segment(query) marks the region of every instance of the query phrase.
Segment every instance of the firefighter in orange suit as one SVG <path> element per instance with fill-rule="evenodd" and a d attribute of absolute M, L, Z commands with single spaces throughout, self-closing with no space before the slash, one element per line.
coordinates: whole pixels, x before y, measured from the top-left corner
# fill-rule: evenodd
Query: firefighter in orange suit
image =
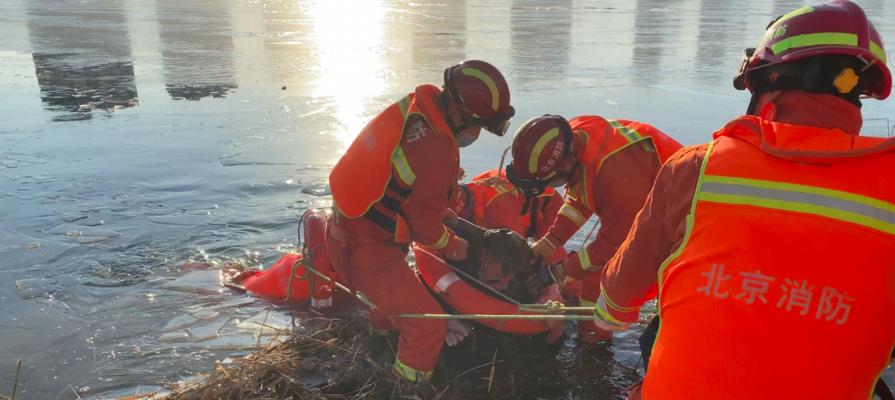
<path fill-rule="evenodd" d="M 602 291 L 596 306 L 597 322 L 606 329 L 623 329 L 636 321 L 641 304 L 658 294 L 660 326 L 642 386 L 634 387 L 630 398 L 661 399 L 870 399 L 879 376 L 888 365 L 895 341 L 895 179 L 895 138 L 861 137 L 861 96 L 884 100 L 890 93 L 892 82 L 881 37 L 860 7 L 849 1 L 836 1 L 823 5 L 802 7 L 773 21 L 756 49 L 748 49 L 734 87 L 753 93 L 746 115 L 736 118 L 714 133 L 713 141 L 681 150 L 663 166 L 647 201 L 622 247 L 602 271 Z"/>
<path fill-rule="evenodd" d="M 513 230 L 524 237 L 538 238 L 544 235 L 563 204 L 562 196 L 550 187 L 537 196 L 528 196 L 507 181 L 505 175 L 494 169 L 482 173 L 476 176 L 468 183 L 460 185 L 460 191 L 457 204 L 454 209 L 459 216 L 482 227 L 496 229 L 504 228 Z"/>
<path fill-rule="evenodd" d="M 443 225 L 442 218 L 455 201 L 459 171 L 459 149 L 476 141 L 482 127 L 499 136 L 504 134 L 514 111 L 510 104 L 510 92 L 505 78 L 494 66 L 484 61 L 471 60 L 445 69 L 443 89 L 430 85 L 422 85 L 389 107 L 368 123 L 333 169 L 329 178 L 334 201 L 333 213 L 327 233 L 327 245 L 335 268 L 349 286 L 367 296 L 379 308 L 369 316 L 378 329 L 397 329 L 400 333 L 394 372 L 409 381 L 416 382 L 428 379 L 440 354 L 447 327 L 444 320 L 394 318 L 401 313 L 441 313 L 442 309 L 413 273 L 405 260 L 409 244 L 413 242 L 441 252 L 451 259 L 465 259 L 468 244 Z"/>
<path fill-rule="evenodd" d="M 599 293 L 600 270 L 611 257 L 627 235 L 636 214 L 643 204 L 662 163 L 681 147 L 679 143 L 651 125 L 630 120 L 611 120 L 596 116 L 580 116 L 568 121 L 559 115 L 547 115 L 531 119 L 516 132 L 512 147 L 513 162 L 506 167 L 507 177 L 515 186 L 532 193 L 539 193 L 551 186 L 566 186 L 566 200 L 546 234 L 531 247 L 541 260 L 549 261 L 556 250 L 564 245 L 593 214 L 600 218 L 600 226 L 595 239 L 581 251 L 573 253 L 550 268 L 559 281 L 566 276 L 582 282 L 580 306 L 593 306 Z M 588 321 L 578 321 L 578 340 L 588 343 L 610 338 L 611 334 Z"/>

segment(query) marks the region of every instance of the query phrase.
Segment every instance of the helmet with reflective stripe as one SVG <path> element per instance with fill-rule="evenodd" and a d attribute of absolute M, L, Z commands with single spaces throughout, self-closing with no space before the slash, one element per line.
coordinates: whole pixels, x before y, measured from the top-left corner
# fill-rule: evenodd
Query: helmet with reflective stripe
<path fill-rule="evenodd" d="M 734 81 L 736 89 L 756 91 L 754 79 L 750 78 L 750 73 L 771 66 L 819 56 L 852 56 L 860 60 L 863 70 L 877 69 L 878 73 L 871 75 L 875 81 L 865 85 L 861 94 L 882 100 L 890 94 L 892 83 L 891 72 L 886 64 L 887 58 L 881 37 L 860 6 L 848 0 L 837 0 L 827 4 L 802 7 L 780 17 L 769 25 L 763 38 L 755 49 L 747 49 L 745 58 L 738 74 Z"/>
<path fill-rule="evenodd" d="M 570 168 L 570 164 L 575 162 L 572 158 L 573 150 L 573 142 L 572 130 L 567 119 L 557 115 L 545 115 L 528 120 L 516 133 L 514 137 L 511 150 L 513 161 L 506 168 L 507 179 L 520 189 L 528 193 L 538 194 L 544 191 L 551 182 L 563 178 L 562 174 Z"/>
<path fill-rule="evenodd" d="M 470 115 L 465 117 L 481 125 L 491 132 L 499 136 L 503 136 L 508 128 L 510 118 L 514 115 L 515 111 L 510 104 L 510 93 L 507 81 L 497 68 L 489 63 L 479 60 L 469 60 L 447 68 L 444 73 L 444 81 L 445 89 L 453 100 L 461 104 Z"/>

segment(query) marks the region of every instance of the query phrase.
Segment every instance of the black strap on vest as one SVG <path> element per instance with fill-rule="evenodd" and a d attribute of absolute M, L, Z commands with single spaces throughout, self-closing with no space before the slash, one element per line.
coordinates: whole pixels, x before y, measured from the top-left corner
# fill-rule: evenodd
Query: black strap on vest
<path fill-rule="evenodd" d="M 540 196 L 535 196 L 526 194 L 526 201 L 522 207 L 520 215 L 524 215 L 528 212 L 530 219 L 530 223 L 525 237 L 538 238 L 536 237 L 538 230 L 538 218 L 539 212 L 543 213 L 546 209 L 551 198 L 540 199 Z"/>
<path fill-rule="evenodd" d="M 537 226 L 538 220 L 537 216 L 539 207 L 539 199 L 538 196 L 526 193 L 526 200 L 520 212 L 520 216 L 527 214 L 529 215 L 529 225 L 525 236 L 534 238 L 537 234 L 538 227 Z M 540 205 L 542 209 L 546 206 L 547 201 L 543 201 Z"/>
<path fill-rule="evenodd" d="M 411 194 L 411 190 L 399 186 L 393 176 L 388 183 L 386 193 L 378 202 L 382 204 L 387 210 L 392 211 L 399 215 L 402 211 L 401 208 L 401 203 Z M 395 234 L 397 226 L 397 222 L 395 217 L 386 214 L 376 209 L 375 203 L 364 215 L 365 218 L 371 221 L 388 233 Z M 394 196 L 388 192 L 394 192 Z"/>

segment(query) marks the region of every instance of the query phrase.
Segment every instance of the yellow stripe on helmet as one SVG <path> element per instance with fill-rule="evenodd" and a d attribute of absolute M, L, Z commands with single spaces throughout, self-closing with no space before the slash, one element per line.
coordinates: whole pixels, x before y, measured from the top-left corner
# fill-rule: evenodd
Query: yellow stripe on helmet
<path fill-rule="evenodd" d="M 464 75 L 473 77 L 483 81 L 488 88 L 491 94 L 491 107 L 496 112 L 499 106 L 499 92 L 495 81 L 489 76 L 477 68 L 466 67 L 461 69 L 461 71 Z"/>
<path fill-rule="evenodd" d="M 887 56 L 884 48 L 876 42 L 870 41 L 869 48 L 872 54 L 873 54 L 882 61 L 883 64 L 887 63 Z"/>
<path fill-rule="evenodd" d="M 814 8 L 810 6 L 805 6 L 800 8 L 799 8 L 788 13 L 780 17 L 775 23 L 776 25 L 793 17 L 809 13 L 814 11 Z"/>
<path fill-rule="evenodd" d="M 840 45 L 858 47 L 858 37 L 856 34 L 840 32 L 823 32 L 816 33 L 797 35 L 779 41 L 771 45 L 771 49 L 776 56 L 787 50 L 811 46 L 833 46 Z"/>
<path fill-rule="evenodd" d="M 534 147 L 530 156 L 528 165 L 529 169 L 529 173 L 534 174 L 538 171 L 538 160 L 544 148 L 549 141 L 555 138 L 559 135 L 559 127 L 554 127 L 546 132 L 536 143 Z"/>

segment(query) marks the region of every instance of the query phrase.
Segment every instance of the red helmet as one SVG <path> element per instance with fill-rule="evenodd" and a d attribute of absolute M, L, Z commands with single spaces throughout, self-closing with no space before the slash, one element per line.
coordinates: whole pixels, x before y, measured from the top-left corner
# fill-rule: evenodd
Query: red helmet
<path fill-rule="evenodd" d="M 544 191 L 552 181 L 557 181 L 574 161 L 572 156 L 574 140 L 571 127 L 566 119 L 557 115 L 545 115 L 531 119 L 518 129 L 514 137 L 511 150 L 513 162 L 506 167 L 506 173 L 508 180 L 520 189 L 528 193 L 539 194 Z"/>
<path fill-rule="evenodd" d="M 881 78 L 867 87 L 862 94 L 879 99 L 885 99 L 890 94 L 892 83 L 891 73 L 886 64 L 887 58 L 881 37 L 860 6 L 848 0 L 836 0 L 827 4 L 800 8 L 780 17 L 769 25 L 765 34 L 756 49 L 746 49 L 746 56 L 734 83 L 736 89 L 755 91 L 754 84 L 749 81 L 749 72 L 769 66 L 817 56 L 834 55 L 854 56 L 866 63 L 867 67 L 879 69 Z"/>
<path fill-rule="evenodd" d="M 516 111 L 510 104 L 510 91 L 506 80 L 497 68 L 487 62 L 478 60 L 469 60 L 447 68 L 444 72 L 444 85 L 445 89 L 453 100 L 461 104 L 470 115 L 463 116 L 470 122 L 482 125 L 487 130 L 499 136 L 503 136 L 508 128 L 510 119 Z"/>

